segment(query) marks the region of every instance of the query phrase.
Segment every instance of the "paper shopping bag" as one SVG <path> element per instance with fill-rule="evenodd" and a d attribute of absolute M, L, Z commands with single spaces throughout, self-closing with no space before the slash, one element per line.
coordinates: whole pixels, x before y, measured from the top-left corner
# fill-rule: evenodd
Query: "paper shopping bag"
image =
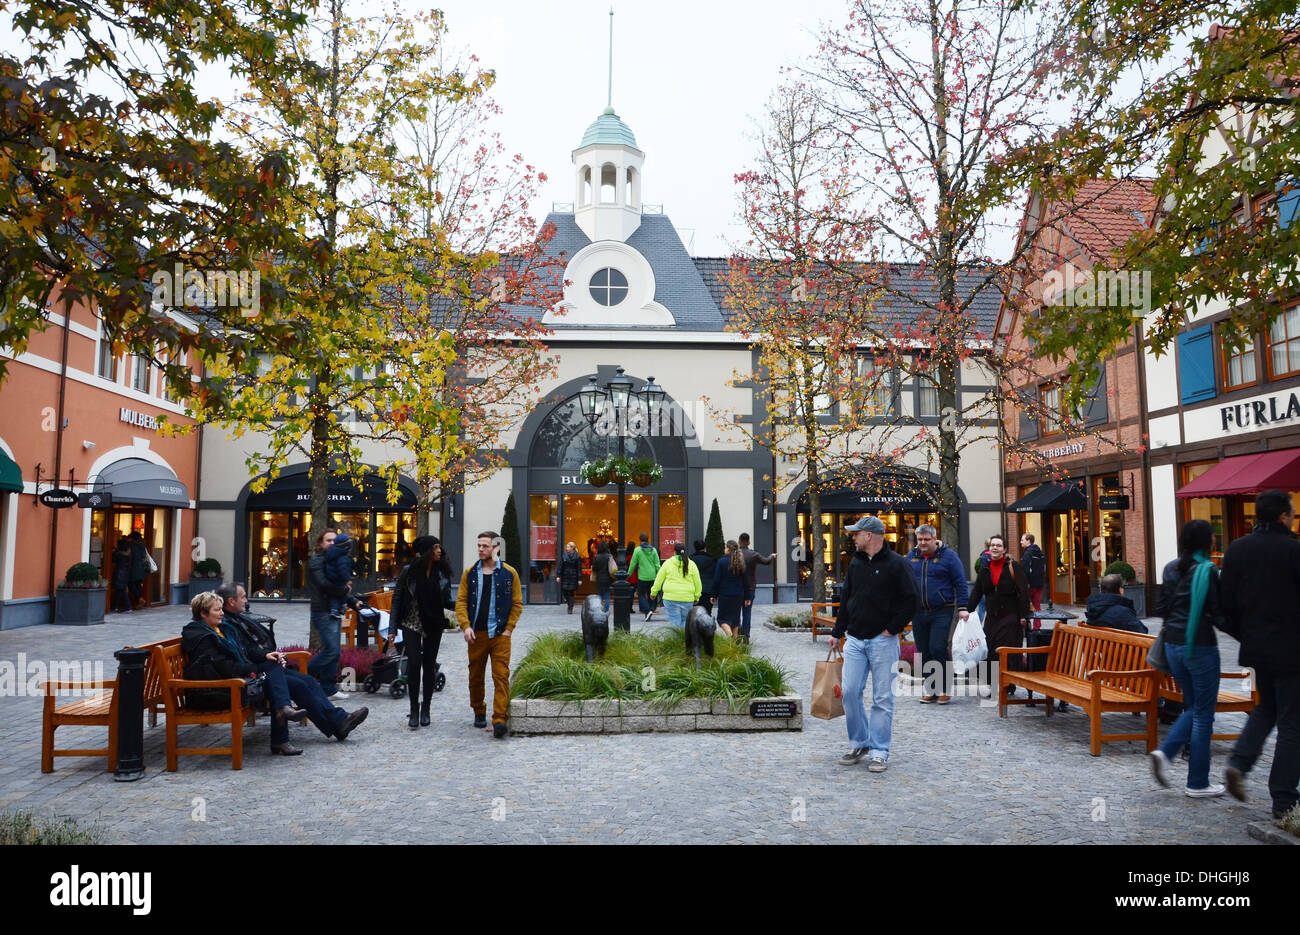
<path fill-rule="evenodd" d="M 841 680 L 843 659 L 838 648 L 837 641 L 832 640 L 827 659 L 816 663 L 813 685 L 810 713 L 817 718 L 830 720 L 844 715 Z"/>

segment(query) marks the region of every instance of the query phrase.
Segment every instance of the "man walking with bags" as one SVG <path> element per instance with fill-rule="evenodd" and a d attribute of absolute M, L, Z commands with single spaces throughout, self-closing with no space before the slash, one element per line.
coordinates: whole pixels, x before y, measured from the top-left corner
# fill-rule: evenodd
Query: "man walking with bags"
<path fill-rule="evenodd" d="M 916 649 L 922 664 L 923 685 L 921 704 L 948 704 L 951 699 L 950 637 L 956 607 L 965 607 L 968 596 L 968 587 L 963 566 L 957 554 L 938 540 L 935 528 L 927 523 L 916 528 L 917 547 L 908 554 L 907 558 L 915 577 L 921 607 L 912 622 Z"/>
<path fill-rule="evenodd" d="M 899 634 L 916 615 L 919 604 L 915 578 L 905 558 L 884 545 L 885 525 L 877 516 L 867 516 L 845 529 L 852 537 L 856 551 L 851 558 L 842 590 L 840 612 L 830 638 L 843 649 L 843 698 L 851 750 L 839 760 L 841 765 L 852 765 L 869 755 L 868 771 L 885 772 L 890 749 L 894 700 L 893 688 L 899 656 Z M 869 674 L 872 682 L 873 702 L 869 719 L 862 700 Z"/>
<path fill-rule="evenodd" d="M 1298 804 L 1300 779 L 1300 543 L 1290 529 L 1295 515 L 1289 493 L 1279 490 L 1260 492 L 1255 503 L 1257 524 L 1253 532 L 1234 541 L 1225 552 L 1220 580 L 1220 594 L 1228 630 L 1240 640 L 1239 664 L 1254 668 L 1260 701 L 1252 711 L 1231 755 L 1224 779 L 1228 790 L 1236 799 L 1245 801 L 1245 778 L 1257 760 L 1269 733 L 1276 724 L 1277 738 L 1268 783 L 1274 817 L 1280 817 Z"/>

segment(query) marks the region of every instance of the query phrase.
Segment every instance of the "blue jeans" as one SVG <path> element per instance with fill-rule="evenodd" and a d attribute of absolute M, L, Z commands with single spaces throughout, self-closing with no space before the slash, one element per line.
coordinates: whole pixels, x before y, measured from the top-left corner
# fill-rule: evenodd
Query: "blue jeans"
<path fill-rule="evenodd" d="M 753 606 L 752 601 L 747 605 L 742 605 L 742 616 L 740 628 L 740 633 L 744 638 L 748 640 L 750 635 L 752 611 Z"/>
<path fill-rule="evenodd" d="M 920 609 L 913 621 L 913 632 L 916 648 L 922 662 L 920 670 L 925 678 L 923 690 L 925 694 L 951 694 L 950 675 L 951 671 L 949 641 L 955 610 L 953 606 L 929 610 Z M 926 665 L 938 662 L 938 672 L 932 664 L 927 671 Z"/>
<path fill-rule="evenodd" d="M 1188 657 L 1188 646 L 1166 641 L 1166 655 L 1170 669 L 1184 698 L 1185 708 L 1170 730 L 1159 749 L 1172 761 L 1186 744 L 1191 742 L 1187 785 L 1188 789 L 1203 789 L 1209 786 L 1210 744 L 1220 679 L 1220 655 L 1217 646 L 1196 646 L 1194 655 Z"/>
<path fill-rule="evenodd" d="M 313 678 L 302 674 L 296 668 L 284 667 L 272 661 L 256 667 L 267 675 L 267 693 L 273 713 L 278 708 L 289 704 L 291 699 L 307 712 L 309 719 L 325 736 L 332 736 L 335 729 L 346 715 L 345 711 L 329 702 L 317 681 Z M 271 726 L 271 744 L 277 745 L 287 742 L 289 738 L 288 722 L 279 722 L 272 715 Z"/>
<path fill-rule="evenodd" d="M 694 603 L 690 601 L 680 601 L 664 600 L 663 604 L 669 623 L 672 627 L 684 629 L 687 616 Z"/>
<path fill-rule="evenodd" d="M 867 748 L 869 757 L 888 760 L 892 730 L 892 717 L 894 706 L 894 684 L 899 656 L 899 638 L 886 631 L 871 640 L 860 640 L 848 634 L 845 639 L 842 676 L 844 705 L 850 744 L 853 749 Z M 863 699 L 869 674 L 871 678 L 873 699 L 870 720 L 867 715 Z"/>
<path fill-rule="evenodd" d="M 601 599 L 604 611 L 608 614 L 610 607 L 610 598 L 611 588 L 609 585 L 602 588 L 598 586 L 597 591 Z"/>
<path fill-rule="evenodd" d="M 638 601 L 639 613 L 644 614 L 649 613 L 655 605 L 650 593 L 654 581 L 638 581 L 636 585 L 636 590 Z"/>
<path fill-rule="evenodd" d="M 314 612 L 310 613 L 310 625 L 316 632 L 321 643 L 321 649 L 308 664 L 308 674 L 319 680 L 321 687 L 327 696 L 336 690 L 337 671 L 340 658 L 341 628 L 341 619 L 327 612 Z"/>

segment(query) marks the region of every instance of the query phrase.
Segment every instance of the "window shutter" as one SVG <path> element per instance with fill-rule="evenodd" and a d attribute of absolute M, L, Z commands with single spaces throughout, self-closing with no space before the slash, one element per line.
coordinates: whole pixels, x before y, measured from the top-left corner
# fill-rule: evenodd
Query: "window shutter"
<path fill-rule="evenodd" d="M 1178 335 L 1178 358 L 1180 397 L 1183 405 L 1213 398 L 1216 394 L 1212 330 L 1210 324 Z"/>
<path fill-rule="evenodd" d="M 1030 388 L 1015 393 L 1021 402 L 1019 409 L 1019 421 L 1018 438 L 1022 441 L 1034 440 L 1038 438 L 1039 432 L 1038 422 L 1033 416 L 1033 408 L 1036 404 L 1037 390 Z"/>
<path fill-rule="evenodd" d="M 1278 195 L 1277 199 L 1278 225 L 1280 230 L 1287 230 L 1295 221 L 1297 209 L 1300 204 L 1300 179 L 1293 178 L 1278 183 L 1277 187 Z M 1289 188 L 1289 192 L 1283 190 Z"/>
<path fill-rule="evenodd" d="M 1092 427 L 1109 422 L 1107 392 L 1107 372 L 1104 360 L 1099 367 L 1099 377 L 1094 387 L 1088 394 L 1084 412 L 1084 421 L 1085 427 Z"/>

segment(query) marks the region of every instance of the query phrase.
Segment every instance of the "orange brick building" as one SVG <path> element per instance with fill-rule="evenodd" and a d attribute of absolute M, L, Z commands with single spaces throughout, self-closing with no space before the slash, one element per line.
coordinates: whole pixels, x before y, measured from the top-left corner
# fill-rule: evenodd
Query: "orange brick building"
<path fill-rule="evenodd" d="M 0 630 L 50 622 L 53 590 L 71 565 L 82 560 L 97 565 L 105 578 L 111 578 L 113 549 L 120 537 L 139 531 L 158 570 L 146 576 L 141 603 L 164 604 L 186 600 L 195 526 L 199 433 L 168 437 L 158 432 L 159 415 L 176 424 L 191 424 L 180 405 L 168 398 L 160 370 L 146 359 L 114 354 L 95 312 L 79 304 L 66 321 L 57 300 L 47 313 L 48 328 L 32 337 L 26 351 L 15 356 L 10 349 L 0 349 L 9 370 L 0 388 Z M 54 488 L 101 493 L 101 509 L 78 505 L 57 510 L 41 502 L 37 495 Z M 177 315 L 185 327 L 194 324 Z"/>
<path fill-rule="evenodd" d="M 1071 358 L 1042 360 L 1006 389 L 1003 417 L 1018 445 L 1006 451 L 1004 494 L 1011 550 L 1019 555 L 1019 536 L 1029 531 L 1047 555 L 1047 579 L 1043 597 L 1059 603 L 1082 605 L 1106 566 L 1119 559 L 1132 565 L 1140 582 L 1155 582 L 1148 519 L 1150 513 L 1146 458 L 1147 434 L 1141 335 L 1144 280 L 1140 274 L 1124 274 L 1123 288 L 1096 268 L 1115 265 L 1115 251 L 1137 230 L 1150 224 L 1154 206 L 1149 182 L 1096 180 L 1085 184 L 1071 206 L 1032 201 L 1022 222 L 1022 233 L 1043 225 L 1045 229 L 1019 269 L 1000 311 L 997 339 L 1013 350 L 1033 351 L 1022 329 L 1024 316 L 1045 312 L 1068 315 L 1077 288 L 1106 292 L 1112 304 L 1127 304 L 1135 315 L 1129 339 L 1107 359 L 1083 412 L 1065 413 L 1059 387 Z M 1149 303 L 1149 278 L 1145 286 L 1145 301 Z"/>

